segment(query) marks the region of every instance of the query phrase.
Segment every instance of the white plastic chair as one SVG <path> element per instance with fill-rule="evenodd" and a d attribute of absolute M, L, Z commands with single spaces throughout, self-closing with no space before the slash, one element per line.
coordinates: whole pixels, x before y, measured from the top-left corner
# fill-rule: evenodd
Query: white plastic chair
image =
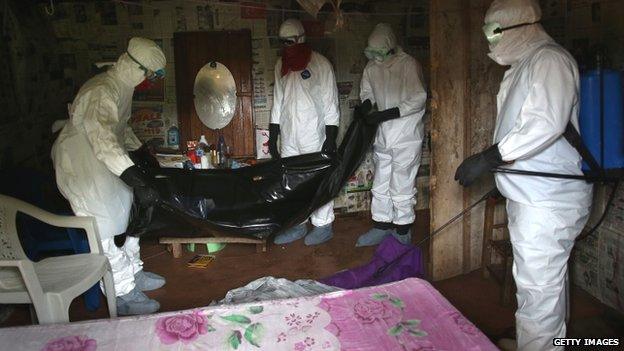
<path fill-rule="evenodd" d="M 104 255 L 94 219 L 90 217 L 61 216 L 52 214 L 22 201 L 0 194 L 0 304 L 33 304 L 40 324 L 44 324 L 69 322 L 69 307 L 73 299 L 82 294 L 100 280 L 103 280 L 110 317 L 117 317 L 114 286 L 111 269 L 108 260 Z M 16 216 L 18 211 L 54 226 L 69 228 L 81 228 L 86 231 L 90 249 L 90 253 L 47 258 L 34 263 L 25 255 L 19 240 L 16 227 Z"/>

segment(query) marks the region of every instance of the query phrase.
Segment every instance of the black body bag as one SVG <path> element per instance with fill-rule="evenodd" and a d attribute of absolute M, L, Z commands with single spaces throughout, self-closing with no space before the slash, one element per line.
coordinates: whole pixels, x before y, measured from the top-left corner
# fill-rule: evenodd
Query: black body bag
<path fill-rule="evenodd" d="M 361 116 L 372 112 L 359 106 L 354 113 L 354 119 L 335 154 L 315 153 L 279 159 L 237 169 L 192 170 L 159 168 L 149 161 L 149 155 L 138 153 L 132 155 L 134 161 L 146 174 L 161 197 L 161 201 L 152 208 L 140 208 L 135 202 L 127 235 L 138 236 L 148 233 L 158 236 L 163 232 L 169 237 L 196 237 L 208 234 L 215 236 L 247 236 L 263 238 L 306 220 L 312 212 L 336 197 L 363 160 L 373 142 L 378 125 L 368 125 Z"/>

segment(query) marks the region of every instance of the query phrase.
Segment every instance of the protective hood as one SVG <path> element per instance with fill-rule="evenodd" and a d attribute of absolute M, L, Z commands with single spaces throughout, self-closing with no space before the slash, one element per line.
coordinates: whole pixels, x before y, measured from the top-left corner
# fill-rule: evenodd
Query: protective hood
<path fill-rule="evenodd" d="M 486 23 L 498 22 L 502 27 L 508 27 L 523 23 L 531 23 L 539 21 L 542 16 L 541 10 L 536 0 L 494 0 L 486 13 L 484 21 Z"/>
<path fill-rule="evenodd" d="M 145 75 L 144 71 L 140 69 L 138 64 L 137 64 L 129 57 L 127 53 L 123 53 L 119 58 L 112 68 L 108 69 L 108 73 L 112 75 L 119 80 L 123 82 L 129 86 L 133 88 L 137 86 L 145 80 Z"/>
<path fill-rule="evenodd" d="M 378 23 L 375 27 L 369 37 L 368 42 L 368 48 L 375 50 L 385 50 L 387 51 L 393 49 L 397 46 L 397 41 L 392 29 L 389 24 L 383 23 Z"/>
<path fill-rule="evenodd" d="M 493 60 L 499 64 L 505 66 L 514 64 L 538 47 L 553 40 L 545 31 L 540 24 L 533 24 L 533 25 L 518 28 L 506 31 L 498 44 L 494 46 L 490 46 L 490 53 L 487 55 Z"/>
<path fill-rule="evenodd" d="M 130 39 L 127 51 L 130 55 L 145 67 L 153 71 L 157 71 L 166 67 L 166 58 L 161 48 L 153 41 L 149 39 L 137 37 Z"/>
<path fill-rule="evenodd" d="M 302 24 L 299 20 L 295 19 L 286 19 L 281 25 L 279 29 L 279 38 L 297 38 L 296 43 L 305 43 L 305 33 L 304 28 Z"/>
<path fill-rule="evenodd" d="M 490 53 L 487 55 L 500 65 L 511 65 L 518 61 L 526 54 L 532 51 L 535 47 L 539 46 L 545 42 L 552 41 L 541 25 L 537 23 L 503 31 L 501 40 L 495 45 L 490 45 Z M 485 24 L 498 23 L 502 28 L 527 23 L 533 23 L 538 22 L 541 18 L 541 10 L 536 0 L 495 0 L 487 11 L 484 21 Z"/>
<path fill-rule="evenodd" d="M 135 37 L 130 40 L 128 46 L 127 53 L 122 54 L 112 68 L 108 72 L 131 87 L 135 87 L 142 83 L 145 79 L 145 71 L 127 54 L 129 54 L 142 65 L 149 70 L 156 71 L 164 69 L 166 63 L 166 59 L 163 52 L 154 41 L 143 38 Z"/>

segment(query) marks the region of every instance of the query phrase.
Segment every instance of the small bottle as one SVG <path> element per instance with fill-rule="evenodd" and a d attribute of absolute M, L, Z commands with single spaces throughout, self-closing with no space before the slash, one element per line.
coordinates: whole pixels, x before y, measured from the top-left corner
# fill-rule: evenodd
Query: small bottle
<path fill-rule="evenodd" d="M 201 135 L 200 139 L 199 140 L 199 146 L 200 146 L 205 149 L 208 145 L 208 143 L 206 139 L 205 135 Z"/>
<path fill-rule="evenodd" d="M 227 168 L 231 168 L 231 160 L 232 162 L 230 148 L 229 146 L 226 146 L 225 149 L 226 150 L 225 155 L 225 163 Z"/>
<path fill-rule="evenodd" d="M 201 156 L 201 168 L 204 169 L 209 169 L 209 162 L 208 158 L 205 154 Z"/>
<path fill-rule="evenodd" d="M 174 124 L 168 129 L 167 134 L 167 141 L 168 147 L 176 150 L 179 149 L 179 145 L 180 135 L 178 127 Z"/>
<path fill-rule="evenodd" d="M 215 149 L 212 149 L 211 152 L 211 158 L 212 162 L 211 162 L 214 167 L 218 167 L 219 164 L 218 155 Z"/>
<path fill-rule="evenodd" d="M 223 135 L 221 134 L 218 141 L 217 148 L 217 152 L 219 156 L 219 165 L 222 167 L 225 161 L 226 146 Z"/>
<path fill-rule="evenodd" d="M 197 146 L 195 149 L 196 154 L 198 158 L 201 158 L 205 153 L 205 146 L 207 143 L 204 135 L 201 135 L 200 139 L 197 144 Z"/>

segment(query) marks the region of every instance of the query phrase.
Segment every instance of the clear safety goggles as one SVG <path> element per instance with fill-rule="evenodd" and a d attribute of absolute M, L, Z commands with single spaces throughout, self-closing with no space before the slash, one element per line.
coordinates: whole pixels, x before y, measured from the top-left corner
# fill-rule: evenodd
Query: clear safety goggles
<path fill-rule="evenodd" d="M 483 27 L 483 31 L 485 35 L 488 42 L 492 45 L 496 45 L 501 39 L 504 31 L 521 27 L 531 25 L 538 23 L 538 22 L 527 23 L 523 23 L 507 27 L 502 27 L 499 23 L 495 22 L 491 22 L 484 25 Z"/>
<path fill-rule="evenodd" d="M 367 47 L 364 51 L 365 56 L 370 60 L 374 60 L 379 62 L 383 62 L 384 61 L 396 51 L 393 49 L 388 50 L 384 49 L 379 49 Z"/>
<path fill-rule="evenodd" d="M 291 46 L 297 44 L 302 36 L 293 36 L 289 37 L 280 37 L 279 40 L 281 44 L 287 46 Z"/>
<path fill-rule="evenodd" d="M 160 69 L 156 71 L 153 71 L 148 68 L 144 66 L 129 53 L 127 53 L 130 58 L 136 63 L 140 66 L 138 67 L 143 70 L 146 78 L 151 81 L 154 81 L 159 79 L 163 79 L 165 75 L 165 69 Z"/>

